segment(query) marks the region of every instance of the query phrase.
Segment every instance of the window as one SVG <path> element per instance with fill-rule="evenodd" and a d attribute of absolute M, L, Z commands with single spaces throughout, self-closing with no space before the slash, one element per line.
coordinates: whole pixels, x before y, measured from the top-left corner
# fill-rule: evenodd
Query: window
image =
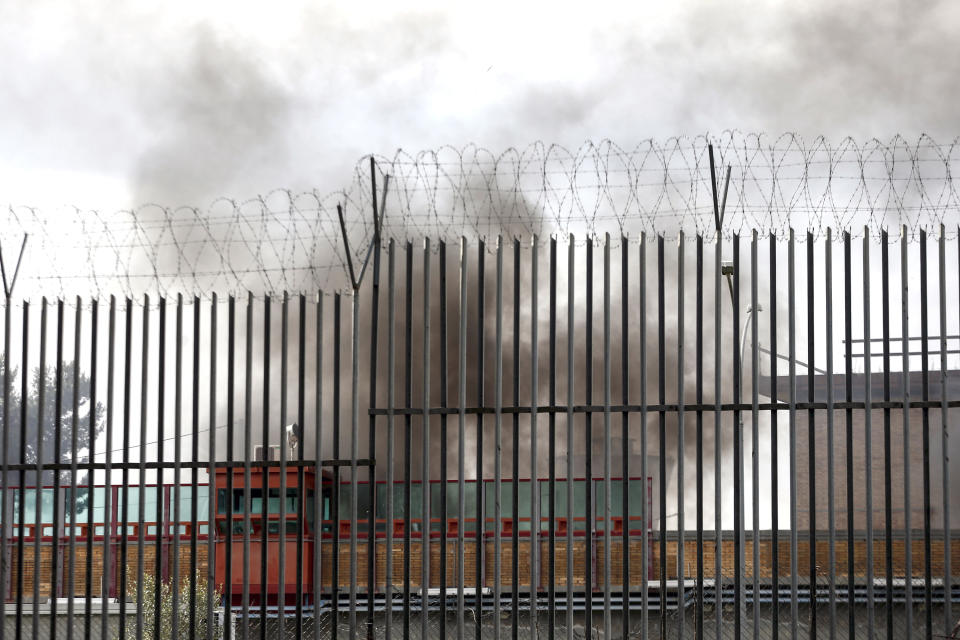
<path fill-rule="evenodd" d="M 582 518 L 573 522 L 573 529 L 582 531 L 587 529 L 587 523 L 583 518 L 587 518 L 586 509 L 586 500 L 588 485 L 585 480 L 573 480 L 573 496 L 574 500 L 572 518 Z M 555 517 L 560 518 L 567 518 L 569 514 L 567 506 L 567 480 L 556 480 L 555 485 L 556 507 Z M 549 482 L 539 481 L 541 503 L 540 503 L 541 531 L 549 531 Z"/>

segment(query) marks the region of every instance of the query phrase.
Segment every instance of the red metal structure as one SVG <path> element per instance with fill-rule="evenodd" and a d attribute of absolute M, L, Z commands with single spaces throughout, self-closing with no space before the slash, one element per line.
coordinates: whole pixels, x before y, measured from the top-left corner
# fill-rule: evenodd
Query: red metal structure
<path fill-rule="evenodd" d="M 294 604 L 297 592 L 298 538 L 302 541 L 302 582 L 300 592 L 311 595 L 314 582 L 312 557 L 315 551 L 315 519 L 313 510 L 316 475 L 313 469 L 303 470 L 304 486 L 298 487 L 299 470 L 295 467 L 285 469 L 286 508 L 281 509 L 281 468 L 273 467 L 251 469 L 248 484 L 250 513 L 246 513 L 244 489 L 246 469 L 217 469 L 215 483 L 217 505 L 215 526 L 216 538 L 216 584 L 225 586 L 227 579 L 228 548 L 230 548 L 230 589 L 232 604 L 242 604 L 245 544 L 249 544 L 249 590 L 251 603 L 259 604 L 263 595 L 261 590 L 265 584 L 267 605 L 277 605 L 280 591 L 280 544 L 285 546 L 284 571 L 284 604 Z M 267 472 L 267 519 L 263 520 L 263 475 Z M 266 554 L 267 573 L 265 583 L 261 574 L 262 554 Z M 228 496 L 228 473 L 233 475 L 232 496 Z M 328 475 L 325 485 L 328 494 L 332 483 Z M 300 518 L 301 505 L 305 506 L 304 517 Z M 302 538 L 296 535 L 302 526 Z M 264 525 L 266 529 L 266 542 L 264 546 Z M 306 491 L 301 500 L 300 490 Z M 246 542 L 244 532 L 248 528 Z"/>
<path fill-rule="evenodd" d="M 247 534 L 250 606 L 259 606 L 265 596 L 267 606 L 280 605 L 280 545 L 285 545 L 283 605 L 296 605 L 296 593 L 303 594 L 304 604 L 311 604 L 315 584 L 314 553 L 322 553 L 322 592 L 331 593 L 334 587 L 330 566 L 336 556 L 341 567 L 337 587 L 343 588 L 347 573 L 350 535 L 369 540 L 369 504 L 360 503 L 356 532 L 352 530 L 349 509 L 350 482 L 340 482 L 339 517 L 332 513 L 333 476 L 324 472 L 320 488 L 322 513 L 319 520 L 314 513 L 317 474 L 311 469 L 304 469 L 301 497 L 297 467 L 286 469 L 284 504 L 281 509 L 281 471 L 279 467 L 252 468 L 245 484 L 243 467 L 216 471 L 216 583 L 225 587 L 229 555 L 231 605 L 241 606 L 243 592 L 245 529 Z M 404 482 L 395 482 L 394 517 L 388 521 L 385 510 L 387 482 L 379 481 L 375 493 L 376 589 L 382 591 L 385 572 L 384 540 L 389 534 L 394 540 L 394 564 L 403 562 L 400 543 L 409 522 L 412 562 L 418 563 L 425 528 L 416 507 L 408 518 L 402 513 Z M 477 517 L 463 519 L 466 564 L 474 566 L 490 553 L 479 549 L 491 544 L 497 535 L 508 542 L 516 525 L 521 542 L 520 559 L 529 566 L 534 528 L 530 517 L 502 517 L 498 527 L 494 517 L 485 517 L 483 545 L 477 543 Z M 576 542 L 591 534 L 596 544 L 603 541 L 605 525 L 602 515 L 592 518 L 579 514 L 571 518 L 560 516 L 555 519 L 555 534 L 561 545 L 570 527 Z M 459 524 L 457 517 L 430 517 L 429 530 L 433 554 L 454 552 Z M 618 515 L 611 518 L 610 529 L 615 563 L 623 554 L 619 545 L 626 526 L 632 541 L 630 554 L 638 556 L 643 520 L 632 512 L 628 518 Z M 582 584 L 586 574 L 596 586 L 601 558 L 594 554 L 588 572 L 585 561 L 577 563 L 577 581 Z M 467 481 L 467 500 L 476 500 L 478 486 L 492 496 L 493 480 Z M 527 502 L 546 487 L 546 481 L 519 480 Z M 436 504 L 445 483 L 449 491 L 457 489 L 456 481 L 431 481 L 430 500 Z M 637 498 L 646 500 L 649 513 L 652 487 L 649 479 L 645 491 L 636 491 Z M 423 499 L 422 484 L 415 481 L 407 485 L 416 496 L 414 503 Z M 546 541 L 549 520 L 541 516 L 539 542 Z M 267 517 L 264 525 L 263 510 L 264 470 L 267 474 Z M 358 563 L 367 566 L 367 545 L 358 547 Z M 302 582 L 297 585 L 297 557 L 302 557 Z M 589 487 L 585 479 L 574 480 L 578 493 Z M 362 481 L 358 495 L 366 498 L 368 483 Z M 246 511 L 244 486 L 249 487 L 249 515 Z M 298 535 L 302 523 L 302 553 L 298 554 Z M 508 493 L 512 479 L 502 480 L 503 492 Z M 266 557 L 266 580 L 262 576 L 263 553 Z M 440 510 L 431 504 L 431 514 L 439 516 Z M 638 581 L 641 570 L 639 560 L 635 565 Z M 298 518 L 301 504 L 305 509 L 303 519 Z M 319 548 L 315 530 L 319 521 Z M 456 507 L 448 508 L 448 515 L 456 513 Z M 630 481 L 643 485 L 638 477 Z M 335 537 L 341 541 L 335 551 Z M 520 512 L 531 510 L 528 503 Z M 488 495 L 485 504 L 493 504 Z"/>

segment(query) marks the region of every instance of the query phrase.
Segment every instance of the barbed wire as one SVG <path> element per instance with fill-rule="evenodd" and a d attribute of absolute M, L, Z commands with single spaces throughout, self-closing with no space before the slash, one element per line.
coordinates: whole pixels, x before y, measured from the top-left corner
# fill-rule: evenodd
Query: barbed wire
<path fill-rule="evenodd" d="M 716 233 L 708 145 L 714 144 L 720 180 L 726 165 L 732 167 L 722 237 L 753 231 L 785 237 L 790 228 L 822 238 L 827 228 L 877 236 L 885 229 L 914 238 L 923 229 L 955 236 L 960 214 L 960 137 L 942 145 L 931 138 L 857 141 L 849 138 L 833 143 L 821 137 L 807 143 L 795 133 L 772 136 L 731 131 L 720 135 L 647 140 L 629 149 L 608 140 L 588 142 L 575 149 L 539 142 L 497 153 L 472 145 L 374 157 L 381 199 L 385 176 L 390 175 L 382 231 L 384 240 L 420 242 L 425 237 L 448 240 L 576 234 L 579 239 L 610 233 L 617 237 L 701 235 L 714 239 Z M 281 190 L 243 201 L 219 198 L 204 209 L 147 204 L 131 210 L 108 212 L 70 207 L 53 211 L 12 205 L 1 213 L 3 247 L 17 245 L 25 232 L 30 238 L 17 289 L 18 296 L 164 296 L 285 292 L 311 293 L 348 287 L 347 250 L 360 265 L 374 236 L 370 164 L 368 156 L 358 161 L 348 186 L 326 194 Z M 349 247 L 345 249 L 335 208 L 342 204 Z"/>

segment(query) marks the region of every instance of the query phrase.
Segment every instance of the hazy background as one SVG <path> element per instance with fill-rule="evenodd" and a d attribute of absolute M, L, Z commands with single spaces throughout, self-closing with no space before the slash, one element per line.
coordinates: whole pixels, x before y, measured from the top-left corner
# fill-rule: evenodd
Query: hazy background
<path fill-rule="evenodd" d="M 627 148 L 641 139 L 720 132 L 725 129 L 844 138 L 887 140 L 898 131 L 913 140 L 923 131 L 945 142 L 956 135 L 960 69 L 960 7 L 951 2 L 741 2 L 712 5 L 684 0 L 670 3 L 525 3 L 371 2 L 349 3 L 287 2 L 280 7 L 251 2 L 63 2 L 14 0 L 0 5 L 0 202 L 21 205 L 71 205 L 108 210 L 151 202 L 205 206 L 218 195 L 242 199 L 277 188 L 333 190 L 343 187 L 361 155 L 474 143 L 496 151 L 540 139 L 575 147 L 587 139 L 610 138 Z"/>
<path fill-rule="evenodd" d="M 713 6 L 687 0 L 668 3 L 594 2 L 571 10 L 557 3 L 405 3 L 403 10 L 391 3 L 284 3 L 284 8 L 244 2 L 119 4 L 95 0 L 78 2 L 7 2 L 0 5 L 0 204 L 37 206 L 54 214 L 61 205 L 108 211 L 151 203 L 205 207 L 219 196 L 242 201 L 278 189 L 327 193 L 346 187 L 361 156 L 475 143 L 496 152 L 540 140 L 576 148 L 586 140 L 610 139 L 626 149 L 643 140 L 735 130 L 843 139 L 888 141 L 897 133 L 914 142 L 922 132 L 947 145 L 958 133 L 956 109 L 960 96 L 960 6 L 946 2 L 743 2 Z M 344 347 L 343 416 L 350 416 L 347 351 Z M 277 371 L 279 328 L 275 310 L 272 367 Z M 223 452 L 225 415 L 219 407 L 217 449 Z M 254 373 L 255 405 L 260 405 L 263 373 Z M 546 316 L 543 271 L 540 284 L 541 323 Z M 734 342 L 729 320 L 725 321 L 724 343 Z M 687 249 L 687 278 L 692 278 L 692 246 Z M 674 373 L 667 376 L 671 396 L 679 385 Z M 199 426 L 210 427 L 205 400 Z M 5 248 L 20 239 L 0 233 Z M 667 270 L 674 264 L 675 244 L 670 244 Z M 678 303 L 670 291 L 668 319 Z M 541 458 L 545 463 L 547 441 L 540 436 Z M 259 306 L 253 327 L 263 330 Z M 769 321 L 761 315 L 761 331 L 769 333 Z M 361 432 L 367 427 L 361 399 Z M 806 318 L 802 300 L 796 317 Z M 201 458 L 208 447 L 202 434 Z"/>

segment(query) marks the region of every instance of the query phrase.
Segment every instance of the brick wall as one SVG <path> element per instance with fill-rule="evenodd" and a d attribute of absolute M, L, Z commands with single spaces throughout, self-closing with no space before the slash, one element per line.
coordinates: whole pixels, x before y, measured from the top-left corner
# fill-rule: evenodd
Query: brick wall
<path fill-rule="evenodd" d="M 894 409 L 890 411 L 891 525 L 894 530 L 903 530 L 906 523 L 905 512 L 906 480 L 909 475 L 910 523 L 912 529 L 922 528 L 924 515 L 923 412 L 919 409 L 909 410 L 908 437 L 904 438 L 903 411 Z M 811 520 L 809 506 L 809 451 L 814 450 L 816 526 L 818 530 L 826 530 L 828 525 L 829 484 L 827 411 L 815 411 L 814 442 L 809 442 L 809 417 L 807 411 L 798 411 L 796 423 L 797 447 L 797 528 L 809 529 Z M 873 528 L 881 532 L 886 524 L 885 499 L 885 419 L 883 410 L 873 410 L 871 414 L 871 473 Z M 862 410 L 854 410 L 852 419 L 853 457 L 854 529 L 866 529 L 867 500 L 866 413 Z M 846 426 L 845 411 L 835 411 L 834 416 L 834 515 L 837 529 L 845 529 L 848 524 Z M 929 410 L 930 443 L 931 521 L 934 528 L 943 528 L 941 418 L 939 410 Z M 951 516 L 954 528 L 960 525 L 960 491 L 954 490 L 951 494 Z M 785 415 L 781 415 L 778 426 L 785 435 L 790 425 Z M 960 412 L 952 411 L 950 415 L 952 425 L 960 424 Z M 908 464 L 904 463 L 904 441 L 910 446 Z M 789 514 L 783 504 L 780 516 L 788 522 Z M 782 486 L 789 486 L 789 476 L 780 475 Z M 781 448 L 780 455 L 787 461 L 788 450 Z M 843 390 L 836 390 L 838 402 Z"/>
<path fill-rule="evenodd" d="M 26 542 L 24 549 L 24 597 L 32 598 L 35 579 L 39 580 L 40 598 L 49 598 L 52 592 L 51 583 L 53 547 L 49 542 L 41 544 L 39 566 L 35 561 L 33 542 Z M 59 598 L 71 595 L 70 583 L 72 582 L 72 594 L 77 597 L 86 597 L 87 555 L 86 541 L 78 540 L 74 549 L 74 573 L 71 580 L 68 572 L 69 548 L 64 545 L 58 568 L 62 586 Z M 93 597 L 99 597 L 104 569 L 104 550 L 102 541 L 95 541 L 91 557 L 91 588 Z M 138 574 L 138 544 L 133 540 L 128 542 L 126 567 L 129 585 L 135 585 Z M 143 568 L 145 574 L 155 574 L 157 567 L 155 542 L 147 541 L 143 548 L 144 555 Z M 191 563 L 190 541 L 181 541 L 180 552 L 180 575 L 185 576 L 189 575 Z M 199 540 L 197 550 L 197 572 L 201 575 L 206 575 L 208 564 L 207 540 Z M 121 550 L 119 543 L 111 547 L 111 557 L 118 593 L 122 573 Z M 15 547 L 11 554 L 11 592 L 15 593 L 19 571 Z M 169 549 L 170 564 L 168 568 L 169 575 L 172 575 L 173 550 L 170 544 Z"/>
<path fill-rule="evenodd" d="M 41 599 L 50 597 L 51 545 L 41 545 L 41 556 L 38 572 L 32 545 L 24 548 L 24 596 L 32 598 L 34 579 L 38 577 Z M 434 540 L 430 544 L 430 587 L 440 587 L 440 555 L 447 553 L 447 587 L 457 586 L 458 557 L 456 540 Z M 78 597 L 85 596 L 86 548 L 82 541 L 77 544 L 72 594 Z M 585 541 L 581 538 L 573 542 L 574 586 L 585 586 L 587 562 Z M 640 538 L 630 540 L 631 585 L 640 585 L 643 573 L 644 555 Z M 520 586 L 529 589 L 531 568 L 530 559 L 531 540 L 520 540 L 518 551 Z M 411 540 L 410 573 L 411 588 L 419 590 L 421 583 L 422 559 L 421 540 Z M 592 552 L 592 583 L 596 589 L 603 585 L 604 543 L 602 537 L 595 541 Z M 468 539 L 463 556 L 468 589 L 476 585 L 477 541 Z M 558 587 L 566 587 L 567 545 L 564 537 L 556 540 L 555 580 Z M 611 585 L 622 584 L 623 542 L 618 539 L 611 539 Z M 493 588 L 495 579 L 494 541 L 488 538 L 485 542 L 483 587 Z M 696 540 L 691 536 L 685 539 L 683 573 L 689 580 L 697 575 Z M 502 541 L 501 566 L 501 586 L 511 588 L 512 542 L 508 537 Z M 759 540 L 759 574 L 763 579 L 772 577 L 772 540 Z M 350 551 L 348 541 L 339 547 L 339 587 L 348 590 L 350 583 Z M 98 544 L 93 548 L 91 582 L 94 596 L 98 596 L 103 568 L 103 545 Z M 836 573 L 838 579 L 846 579 L 848 550 L 845 536 L 838 536 L 835 543 Z M 731 578 L 735 575 L 734 540 L 725 538 L 722 542 L 722 576 Z M 378 590 L 385 588 L 386 568 L 386 544 L 384 540 L 376 540 L 376 582 Z M 860 578 L 867 574 L 867 541 L 858 538 L 854 545 L 854 573 Z M 403 540 L 395 540 L 393 551 L 393 584 L 397 589 L 403 586 Z M 895 577 L 905 576 L 905 540 L 897 537 L 891 541 Z M 703 545 L 704 575 L 708 580 L 715 577 L 715 545 L 708 532 Z M 942 576 L 944 569 L 944 540 L 934 538 L 931 545 L 931 563 L 933 576 Z M 829 542 L 819 538 L 815 545 L 819 578 L 829 576 Z M 666 566 L 668 579 L 678 579 L 678 540 L 667 540 Z M 797 564 L 801 578 L 809 573 L 810 541 L 803 536 L 798 542 Z M 879 578 L 885 575 L 886 542 L 878 537 L 874 542 L 874 575 Z M 778 552 L 781 577 L 788 577 L 790 568 L 790 543 L 788 535 L 781 535 Z M 912 541 L 912 571 L 915 578 L 923 576 L 924 553 L 922 537 Z M 321 561 L 324 587 L 331 585 L 333 550 L 328 540 L 323 546 Z M 138 566 L 138 546 L 133 542 L 127 549 L 128 586 L 134 589 Z M 358 545 L 357 562 L 358 588 L 366 588 L 367 550 L 364 540 Z M 545 588 L 549 579 L 548 540 L 540 539 L 540 587 Z M 751 579 L 754 571 L 752 539 L 747 531 L 744 543 L 744 575 Z M 157 565 L 155 545 L 144 546 L 144 573 L 155 574 Z M 191 564 L 190 546 L 188 540 L 179 550 L 181 576 L 189 576 Z M 206 541 L 199 541 L 197 551 L 197 573 L 206 576 L 208 564 Z M 659 543 L 651 537 L 652 577 L 659 578 L 661 552 Z M 951 543 L 951 561 L 954 574 L 960 567 L 960 538 Z M 120 545 L 113 549 L 116 584 L 120 584 Z M 19 570 L 14 552 L 10 584 L 15 592 Z M 60 565 L 63 586 L 61 598 L 70 593 L 65 564 Z M 172 562 L 173 551 L 171 547 L 168 552 Z M 257 563 L 251 574 L 260 569 Z"/>

